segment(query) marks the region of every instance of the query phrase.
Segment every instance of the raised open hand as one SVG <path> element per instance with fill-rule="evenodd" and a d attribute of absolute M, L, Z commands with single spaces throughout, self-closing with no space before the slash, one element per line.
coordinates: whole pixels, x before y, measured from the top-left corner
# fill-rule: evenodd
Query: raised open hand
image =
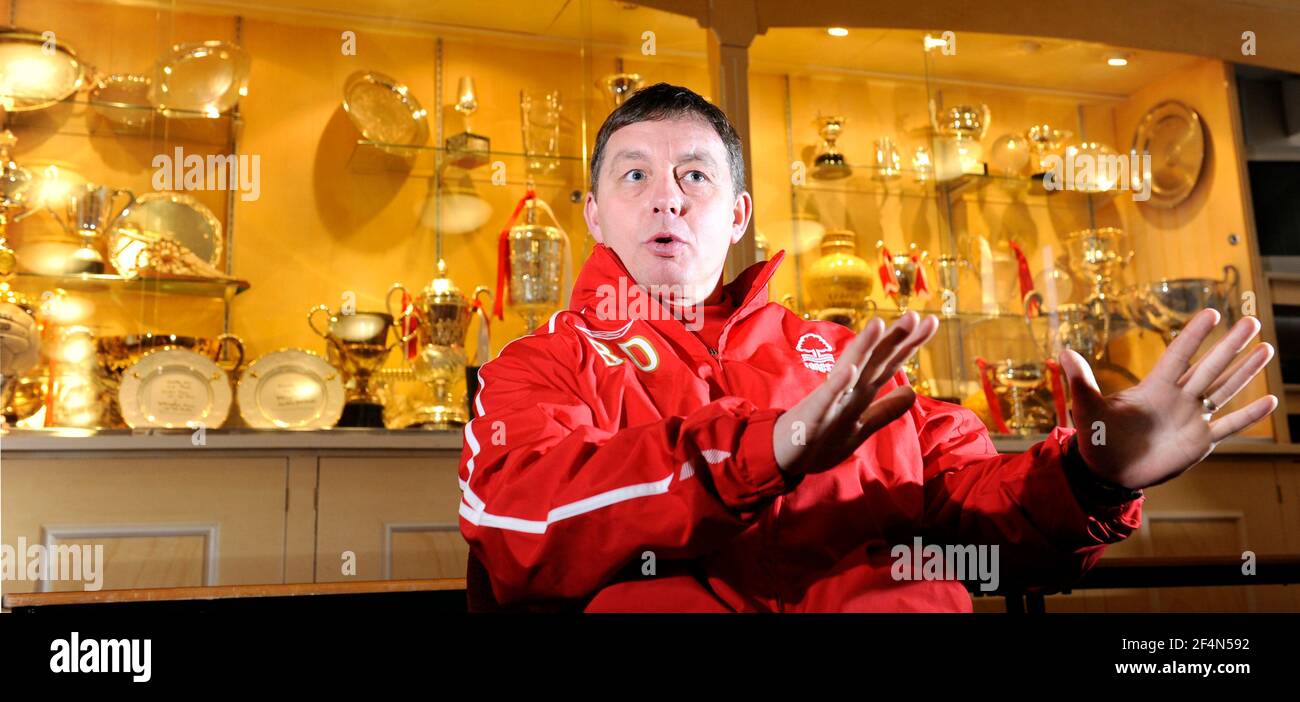
<path fill-rule="evenodd" d="M 901 386 L 876 400 L 880 388 L 899 371 L 905 361 L 937 332 L 938 319 L 931 315 L 922 319 L 914 312 L 908 312 L 887 328 L 879 318 L 874 319 L 847 345 L 824 382 L 793 407 L 782 414 L 774 425 L 773 443 L 778 466 L 788 473 L 814 473 L 830 469 L 847 459 L 870 435 L 907 412 L 916 399 L 911 387 Z"/>
<path fill-rule="evenodd" d="M 1220 319 L 1219 313 L 1209 308 L 1198 313 L 1168 347 L 1150 374 L 1136 386 L 1103 398 L 1088 363 L 1073 350 L 1062 353 L 1059 360 L 1071 386 L 1073 419 L 1079 430 L 1079 450 L 1086 463 L 1100 477 L 1135 490 L 1169 481 L 1203 460 L 1218 443 L 1269 415 L 1278 406 L 1278 399 L 1270 394 L 1216 420 L 1213 416 L 1271 361 L 1275 350 L 1267 343 L 1256 344 L 1249 352 L 1241 353 L 1260 330 L 1260 323 L 1253 316 L 1242 319 L 1208 352 L 1192 366 L 1191 360 Z"/>

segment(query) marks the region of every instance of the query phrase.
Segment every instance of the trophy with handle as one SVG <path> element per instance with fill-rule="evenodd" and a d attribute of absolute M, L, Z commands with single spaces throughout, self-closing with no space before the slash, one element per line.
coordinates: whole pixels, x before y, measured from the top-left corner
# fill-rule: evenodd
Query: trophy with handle
<path fill-rule="evenodd" d="M 136 199 L 132 191 L 87 183 L 72 188 L 66 198 L 63 215 L 47 204 L 51 212 L 68 233 L 80 238 L 80 247 L 70 256 L 67 266 L 70 273 L 103 274 L 106 270 L 105 258 L 100 251 L 101 240 L 110 227 Z M 118 207 L 117 201 L 122 196 L 126 197 Z"/>
<path fill-rule="evenodd" d="M 876 244 L 881 260 L 880 274 L 885 293 L 895 298 L 899 317 L 909 311 L 913 297 L 929 298 L 929 290 L 923 264 L 929 257 L 927 252 L 918 250 L 915 244 L 910 244 L 908 253 L 892 254 L 882 240 Z"/>
<path fill-rule="evenodd" d="M 402 332 L 418 334 L 418 348 L 405 348 L 405 357 L 411 367 L 414 379 L 432 386 L 432 397 L 416 397 L 405 421 L 431 429 L 451 429 L 461 426 L 468 421 L 468 406 L 459 390 L 459 382 L 464 376 L 468 361 L 465 349 L 466 335 L 475 312 L 483 309 L 479 296 L 492 293 L 483 285 L 475 288 L 473 300 L 465 296 L 447 274 L 446 261 L 438 260 L 437 275 L 418 296 L 413 296 L 398 282 L 391 287 L 385 301 L 390 315 L 398 319 Z"/>
<path fill-rule="evenodd" d="M 1235 320 L 1236 307 L 1232 303 L 1233 292 L 1239 289 L 1240 275 L 1236 267 L 1230 264 L 1223 267 L 1224 279 L 1194 278 L 1164 279 L 1137 287 L 1130 298 L 1130 306 L 1138 324 L 1145 328 L 1159 332 L 1166 344 L 1170 343 L 1197 312 L 1206 307 L 1217 309 L 1231 325 Z"/>
<path fill-rule="evenodd" d="M 351 381 L 342 417 L 337 425 L 343 427 L 383 427 L 383 404 L 376 391 L 373 378 L 383 365 L 393 348 L 415 337 L 415 331 L 405 335 L 396 334 L 397 340 L 389 344 L 389 338 L 394 326 L 394 318 L 386 312 L 369 312 L 357 311 L 351 314 L 336 314 L 323 304 L 313 308 L 307 315 L 309 327 L 317 334 L 326 340 L 329 357 Z M 323 312 L 326 318 L 322 325 L 317 322 Z"/>

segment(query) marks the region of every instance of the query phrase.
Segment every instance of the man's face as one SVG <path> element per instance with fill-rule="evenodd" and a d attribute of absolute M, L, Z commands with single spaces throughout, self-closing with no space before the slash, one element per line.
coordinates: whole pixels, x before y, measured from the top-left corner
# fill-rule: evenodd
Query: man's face
<path fill-rule="evenodd" d="M 607 140 L 597 183 L 597 194 L 588 193 L 584 214 L 593 238 L 614 250 L 639 285 L 678 285 L 684 301 L 693 302 L 707 298 L 719 281 L 729 247 L 743 236 L 752 210 L 752 199 L 747 191 L 735 196 L 725 146 L 715 130 L 701 118 L 636 122 L 616 130 Z"/>

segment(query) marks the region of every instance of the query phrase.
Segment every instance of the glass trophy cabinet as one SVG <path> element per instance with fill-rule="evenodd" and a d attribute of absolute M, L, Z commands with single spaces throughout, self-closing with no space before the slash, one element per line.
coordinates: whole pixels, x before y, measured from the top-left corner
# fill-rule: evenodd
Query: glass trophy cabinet
<path fill-rule="evenodd" d="M 468 418 L 473 370 L 566 305 L 574 277 L 591 246 L 582 215 L 591 145 L 603 117 L 637 87 L 666 79 L 709 93 L 705 31 L 690 18 L 610 0 L 522 8 L 516 3 L 406 4 L 388 11 L 342 14 L 325 2 L 307 19 L 287 4 L 235 5 L 216 12 L 180 0 L 145 6 L 72 0 L 6 0 L 0 7 L 12 27 L 0 39 L 7 186 L 4 211 L 5 290 L 37 321 L 40 353 L 5 378 L 7 427 L 93 431 L 215 430 L 436 429 L 459 431 Z"/>
<path fill-rule="evenodd" d="M 1136 384 L 1195 309 L 1217 307 L 1228 322 L 1255 312 L 1254 282 L 1233 101 L 1222 61 L 1038 37 L 855 28 L 839 39 L 820 29 L 774 29 L 756 39 L 749 55 L 758 228 L 772 250 L 787 249 L 792 263 L 773 283 L 779 297 L 800 314 L 858 327 L 873 316 L 894 317 L 907 309 L 939 315 L 939 336 L 905 368 L 917 391 L 975 409 L 996 436 L 1032 439 L 1068 422 L 1068 391 L 1054 359 L 1066 347 L 1089 359 L 1105 393 Z M 1233 401 L 1238 406 L 1267 392 L 1262 376 Z M 1250 430 L 1259 439 L 1274 436 L 1266 422 Z"/>

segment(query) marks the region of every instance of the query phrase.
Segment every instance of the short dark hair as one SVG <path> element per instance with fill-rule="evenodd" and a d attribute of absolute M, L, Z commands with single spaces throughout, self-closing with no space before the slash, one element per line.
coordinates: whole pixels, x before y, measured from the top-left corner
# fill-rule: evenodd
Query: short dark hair
<path fill-rule="evenodd" d="M 741 141 L 733 126 L 723 111 L 688 88 L 661 82 L 638 90 L 608 116 L 599 130 L 591 160 L 591 192 L 595 195 L 606 143 L 612 134 L 620 128 L 637 122 L 662 120 L 693 116 L 702 119 L 712 126 L 722 141 L 726 150 L 735 195 L 739 195 L 745 188 L 745 168 Z"/>

